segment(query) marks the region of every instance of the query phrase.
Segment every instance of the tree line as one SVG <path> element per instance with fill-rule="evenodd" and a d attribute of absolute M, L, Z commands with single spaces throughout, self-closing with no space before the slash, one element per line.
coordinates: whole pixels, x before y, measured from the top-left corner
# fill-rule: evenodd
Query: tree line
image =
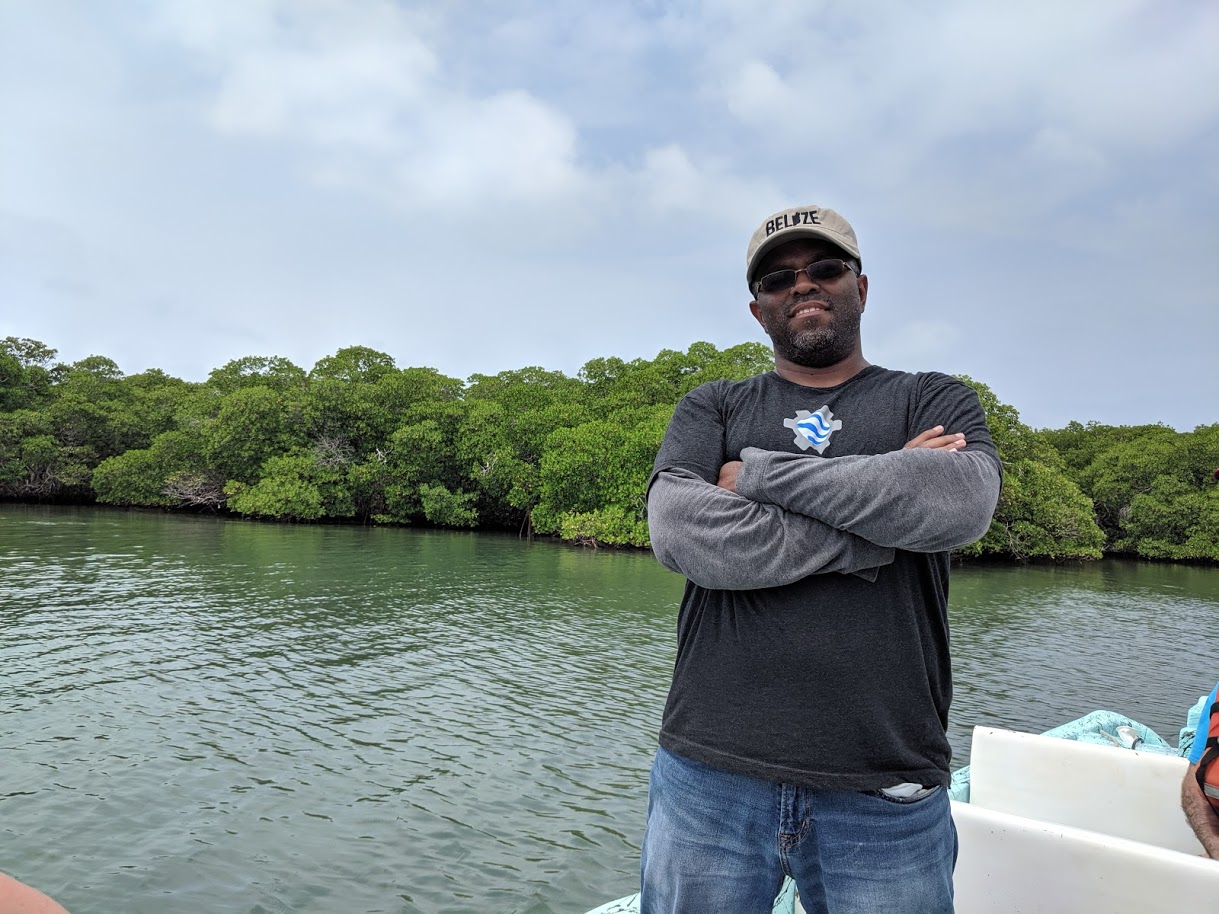
<path fill-rule="evenodd" d="M 231 361 L 195 384 L 154 369 L 126 376 L 112 359 L 96 355 L 68 364 L 56 362 L 56 351 L 40 341 L 9 337 L 0 342 L 0 499 L 213 511 L 286 521 L 332 521 L 516 530 L 594 544 L 648 546 L 644 492 L 656 451 L 677 401 L 696 385 L 715 379 L 742 379 L 774 367 L 770 349 L 757 342 L 722 349 L 700 341 L 684 352 L 664 350 L 651 360 L 593 359 L 573 377 L 534 366 L 460 380 L 423 367 L 398 368 L 390 355 L 361 346 L 343 348 L 306 370 L 281 357 L 250 356 Z M 961 554 L 1021 561 L 1095 559 L 1106 553 L 1176 561 L 1219 562 L 1219 422 L 1183 433 L 1164 425 L 1116 426 L 1074 422 L 1059 430 L 1033 430 L 984 384 L 963 377 L 978 393 L 1006 472 L 998 509 L 988 534 Z"/>

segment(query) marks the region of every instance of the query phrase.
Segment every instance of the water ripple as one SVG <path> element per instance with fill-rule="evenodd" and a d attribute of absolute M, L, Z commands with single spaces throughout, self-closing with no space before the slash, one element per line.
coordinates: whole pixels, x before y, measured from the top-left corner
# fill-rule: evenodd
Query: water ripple
<path fill-rule="evenodd" d="M 678 580 L 646 555 L 524 544 L 512 537 L 353 528 L 286 527 L 140 513 L 0 507 L 0 659 L 6 675 L 0 742 L 5 758 L 0 794 L 8 869 L 44 887 L 73 910 L 145 912 L 544 912 L 580 911 L 630 891 L 636 880 L 649 766 L 673 657 Z M 1215 674 L 1197 636 L 1219 609 L 1219 578 L 1214 571 L 1105 564 L 1104 569 L 966 569 L 953 577 L 953 641 L 957 686 L 950 736 L 963 761 L 974 722 L 1044 729 L 1097 707 L 1119 709 L 1171 736 L 1186 706 Z"/>

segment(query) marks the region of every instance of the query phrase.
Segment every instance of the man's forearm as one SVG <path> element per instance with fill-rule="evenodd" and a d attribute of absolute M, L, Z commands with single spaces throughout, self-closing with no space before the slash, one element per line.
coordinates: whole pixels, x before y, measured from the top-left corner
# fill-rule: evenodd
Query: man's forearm
<path fill-rule="evenodd" d="M 942 451 L 914 448 L 875 455 L 821 459 L 747 447 L 742 453 L 743 464 L 736 479 L 737 492 L 748 498 L 811 517 L 880 545 L 921 552 L 943 551 L 972 543 L 987 532 L 999 495 L 1000 475 L 997 458 L 983 451 Z"/>
<path fill-rule="evenodd" d="M 1188 822 L 1209 857 L 1219 860 L 1219 817 L 1203 794 L 1196 781 L 1197 765 L 1190 765 L 1182 782 L 1181 805 Z"/>
<path fill-rule="evenodd" d="M 757 503 L 702 480 L 690 472 L 676 469 L 659 474 L 649 490 L 648 517 L 652 547 L 659 561 L 699 585 L 710 589 L 747 590 L 788 584 L 813 574 L 832 572 L 854 573 L 873 581 L 878 567 L 892 562 L 894 549 L 880 546 L 815 519 L 783 510 L 778 506 Z"/>

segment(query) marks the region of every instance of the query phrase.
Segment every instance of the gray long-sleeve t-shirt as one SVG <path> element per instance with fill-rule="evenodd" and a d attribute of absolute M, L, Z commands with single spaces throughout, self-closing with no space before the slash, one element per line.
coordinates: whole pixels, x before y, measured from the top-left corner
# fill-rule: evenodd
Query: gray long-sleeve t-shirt
<path fill-rule="evenodd" d="M 679 405 L 657 458 L 649 492 L 649 524 L 656 557 L 688 578 L 678 622 L 678 654 L 660 740 L 670 750 L 722 768 L 806 786 L 872 790 L 904 782 L 947 784 L 950 751 L 945 734 L 951 689 L 947 618 L 948 550 L 983 536 L 997 501 L 1001 469 L 976 396 L 969 387 L 941 373 L 909 374 L 871 366 L 835 388 L 808 388 L 769 373 L 741 382 L 712 382 L 693 391 Z M 937 424 L 967 437 L 964 451 L 902 450 L 904 443 Z M 714 486 L 721 465 L 742 458 L 736 493 Z"/>

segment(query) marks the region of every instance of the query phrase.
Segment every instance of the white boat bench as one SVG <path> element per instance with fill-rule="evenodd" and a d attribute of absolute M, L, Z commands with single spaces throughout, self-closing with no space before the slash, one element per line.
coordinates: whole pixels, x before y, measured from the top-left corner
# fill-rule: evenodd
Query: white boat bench
<path fill-rule="evenodd" d="M 1219 898 L 1219 862 L 1201 858 L 1201 848 L 1180 812 L 1180 784 L 1187 766 L 1184 759 L 978 726 L 972 741 L 970 803 L 953 802 L 953 815 L 959 832 L 960 852 L 954 879 L 958 914 L 1128 914 L 1132 911 L 1205 910 Z"/>

